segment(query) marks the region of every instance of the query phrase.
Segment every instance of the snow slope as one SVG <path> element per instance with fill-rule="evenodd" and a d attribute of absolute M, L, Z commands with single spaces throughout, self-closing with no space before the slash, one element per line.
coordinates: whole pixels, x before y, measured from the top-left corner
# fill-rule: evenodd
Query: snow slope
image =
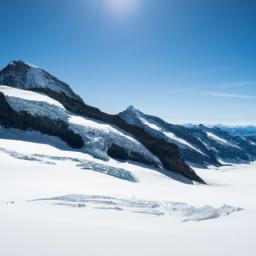
<path fill-rule="evenodd" d="M 194 185 L 182 182 L 176 177 L 168 177 L 155 170 L 111 160 L 107 162 L 95 159 L 91 156 L 51 145 L 42 144 L 38 141 L 21 141 L 10 137 L 2 131 L 0 142 L 0 255 L 10 256 L 31 255 L 45 256 L 94 255 L 139 255 L 205 255 L 209 256 L 222 255 L 254 255 L 256 247 L 254 240 L 256 233 L 256 224 L 255 220 L 256 208 L 254 197 L 256 190 L 256 165 L 239 165 L 205 170 L 197 169 L 198 173 L 206 180 L 209 185 Z M 91 169 L 83 169 L 74 159 L 82 161 L 92 161 L 115 168 L 126 170 L 135 178 L 136 182 L 124 179 L 120 179 Z M 38 161 L 30 156 L 45 160 Z"/>

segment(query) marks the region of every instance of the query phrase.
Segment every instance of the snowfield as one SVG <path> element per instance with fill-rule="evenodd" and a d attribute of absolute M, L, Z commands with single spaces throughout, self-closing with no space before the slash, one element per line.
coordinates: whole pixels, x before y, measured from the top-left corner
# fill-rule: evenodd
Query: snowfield
<path fill-rule="evenodd" d="M 256 192 L 256 164 L 228 166 L 219 168 L 195 169 L 198 173 L 209 185 L 192 184 L 176 175 L 168 176 L 154 169 L 114 160 L 102 161 L 84 153 L 72 151 L 60 140 L 35 133 L 12 135 L 2 129 L 0 135 L 0 255 L 7 256 L 60 256 L 109 255 L 114 256 L 129 255 L 208 255 L 255 255 L 256 245 L 254 239 L 256 235 L 256 202 L 254 196 Z M 42 144 L 46 140 L 50 144 Z M 24 141 L 17 139 L 22 137 Z"/>

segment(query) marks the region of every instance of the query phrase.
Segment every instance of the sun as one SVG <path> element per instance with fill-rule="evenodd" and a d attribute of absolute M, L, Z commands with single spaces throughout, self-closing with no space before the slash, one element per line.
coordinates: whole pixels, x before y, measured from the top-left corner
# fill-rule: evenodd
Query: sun
<path fill-rule="evenodd" d="M 105 5 L 106 9 L 115 15 L 121 15 L 119 16 L 133 14 L 138 9 L 139 1 L 140 0 L 104 0 Z"/>

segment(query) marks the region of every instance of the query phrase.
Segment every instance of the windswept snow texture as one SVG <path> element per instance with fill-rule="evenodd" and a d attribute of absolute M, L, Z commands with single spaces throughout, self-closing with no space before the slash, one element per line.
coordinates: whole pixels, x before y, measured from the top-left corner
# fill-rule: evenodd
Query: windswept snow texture
<path fill-rule="evenodd" d="M 77 194 L 73 195 L 67 195 L 59 197 L 39 199 L 32 201 L 44 201 L 59 205 L 79 208 L 83 207 L 87 207 L 95 209 L 108 210 L 128 211 L 133 213 L 146 214 L 158 216 L 168 215 L 171 216 L 180 217 L 183 222 L 190 221 L 198 221 L 207 220 L 229 215 L 235 212 L 242 210 L 241 208 L 233 207 L 228 205 L 224 205 L 218 208 L 210 207 L 212 206 L 194 207 L 189 205 L 185 203 L 165 201 L 150 201 L 134 199 L 127 199 L 111 197 L 107 196 L 87 195 L 80 195 Z"/>
<path fill-rule="evenodd" d="M 25 111 L 33 115 L 37 115 L 46 116 L 52 119 L 60 119 L 68 123 L 71 129 L 75 132 L 81 135 L 84 141 L 85 145 L 82 150 L 95 156 L 102 159 L 109 159 L 106 153 L 109 146 L 113 143 L 121 146 L 124 145 L 128 148 L 143 155 L 147 159 L 149 159 L 156 163 L 156 165 L 161 166 L 160 161 L 153 155 L 142 145 L 132 137 L 118 130 L 110 125 L 89 119 L 84 117 L 76 116 L 67 111 L 60 103 L 47 96 L 32 92 L 4 86 L 0 86 L 0 92 L 4 93 L 7 101 L 14 110 L 19 111 Z"/>

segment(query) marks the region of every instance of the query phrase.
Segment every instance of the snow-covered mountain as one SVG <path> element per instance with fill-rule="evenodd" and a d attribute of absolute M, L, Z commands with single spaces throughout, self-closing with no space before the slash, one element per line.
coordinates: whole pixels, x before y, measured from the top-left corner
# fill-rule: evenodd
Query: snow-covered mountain
<path fill-rule="evenodd" d="M 254 161 L 256 158 L 256 148 L 254 143 L 251 138 L 247 138 L 238 136 L 233 136 L 217 127 L 207 127 L 203 125 L 184 126 L 171 124 L 164 121 L 157 117 L 145 114 L 131 106 L 119 115 L 128 123 L 142 128 L 153 136 L 158 137 L 166 141 L 173 143 L 177 145 L 184 159 L 190 164 L 203 167 L 206 167 L 210 165 L 220 166 L 222 162 L 231 163 L 238 163 Z"/>
<path fill-rule="evenodd" d="M 161 171 L 175 172 L 191 180 L 203 182 L 190 166 L 207 167 L 211 165 L 220 166 L 225 163 L 244 163 L 256 160 L 256 138 L 251 136 L 235 136 L 232 132 L 216 127 L 208 127 L 201 125 L 180 126 L 168 123 L 157 117 L 145 114 L 131 106 L 124 111 L 117 115 L 110 115 L 86 104 L 68 85 L 42 69 L 21 61 L 13 61 L 0 71 L 0 95 L 0 124 L 3 129 L 17 129 L 25 131 L 35 131 L 45 135 L 57 137 L 63 141 L 73 150 L 79 151 L 107 161 L 111 158 L 121 161 L 131 161 L 146 165 Z"/>
<path fill-rule="evenodd" d="M 74 93 L 71 89 L 69 85 L 59 80 L 55 77 L 42 69 L 38 67 L 24 62 L 19 60 L 20 61 L 13 61 L 6 66 L 5 68 L 0 71 L 0 84 L 12 87 L 23 89 L 43 88 L 47 88 L 57 92 L 66 94 L 66 95 L 80 101 L 80 97 Z"/>
<path fill-rule="evenodd" d="M 59 137 L 67 142 L 71 146 L 75 146 L 67 140 L 64 136 L 58 135 L 57 129 L 56 120 L 60 121 L 67 125 L 72 137 L 74 137 L 77 133 L 81 138 L 81 144 L 80 151 L 90 153 L 90 154 L 102 159 L 108 159 L 107 151 L 110 146 L 114 143 L 119 146 L 126 145 L 127 150 L 134 151 L 143 162 L 153 164 L 158 167 L 162 167 L 160 161 L 153 155 L 142 145 L 131 136 L 107 124 L 101 123 L 91 119 L 75 115 L 66 110 L 62 104 L 48 96 L 26 90 L 17 89 L 12 87 L 0 86 L 0 91 L 4 96 L 8 105 L 17 113 L 22 113 L 23 111 L 36 118 L 34 120 L 39 123 L 41 117 L 45 117 L 43 120 L 45 126 L 48 120 L 50 126 L 52 125 L 56 134 L 52 134 L 48 131 L 38 127 L 40 132 Z M 31 127 L 28 121 L 24 129 L 30 129 L 37 130 L 37 127 Z M 0 120 L 0 124 L 6 126 L 7 122 Z M 12 120 L 14 113 L 10 114 L 8 119 Z M 19 128 L 14 123 L 12 128 Z M 19 120 L 19 124 L 23 121 Z M 61 132 L 63 132 L 63 126 Z"/>
<path fill-rule="evenodd" d="M 13 61 L 0 72 L 0 80 L 3 84 L 0 88 L 0 125 L 5 129 L 17 129 L 25 131 L 35 131 L 50 136 L 55 136 L 66 142 L 68 146 L 81 152 L 90 154 L 97 158 L 107 160 L 111 158 L 117 159 L 123 161 L 131 161 L 146 165 L 152 168 L 156 168 L 160 171 L 175 172 L 189 179 L 196 181 L 203 182 L 201 178 L 197 176 L 193 169 L 188 166 L 182 158 L 176 145 L 156 137 L 152 136 L 139 127 L 128 124 L 118 115 L 109 115 L 96 108 L 86 105 L 70 88 L 70 87 L 45 71 L 41 69 L 20 61 Z"/>

